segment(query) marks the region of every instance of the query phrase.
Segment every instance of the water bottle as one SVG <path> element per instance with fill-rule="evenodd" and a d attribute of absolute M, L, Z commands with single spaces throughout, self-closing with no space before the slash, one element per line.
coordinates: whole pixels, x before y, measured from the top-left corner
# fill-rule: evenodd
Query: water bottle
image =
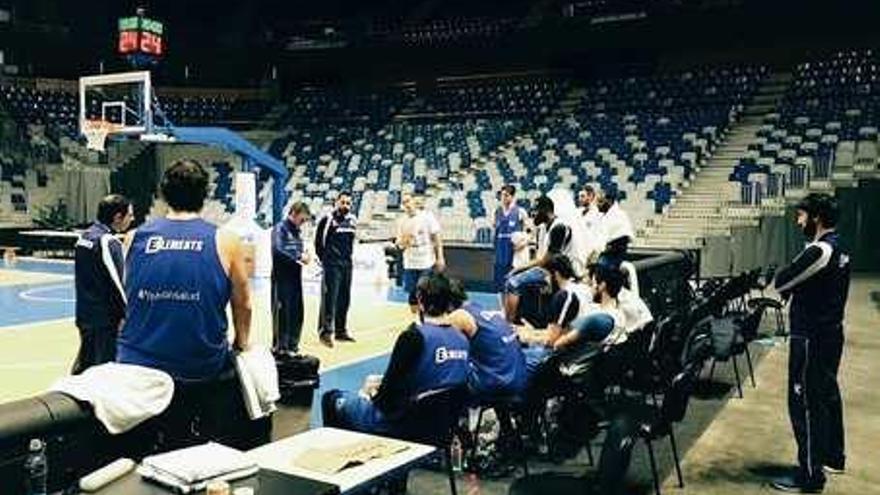
<path fill-rule="evenodd" d="M 26 477 L 26 495 L 46 495 L 48 492 L 47 488 L 48 470 L 47 459 L 44 442 L 39 439 L 31 439 L 29 447 L 29 454 L 25 463 Z"/>
<path fill-rule="evenodd" d="M 453 472 L 461 472 L 463 468 L 463 447 L 459 438 L 456 434 L 453 438 L 450 449 L 450 455 Z"/>

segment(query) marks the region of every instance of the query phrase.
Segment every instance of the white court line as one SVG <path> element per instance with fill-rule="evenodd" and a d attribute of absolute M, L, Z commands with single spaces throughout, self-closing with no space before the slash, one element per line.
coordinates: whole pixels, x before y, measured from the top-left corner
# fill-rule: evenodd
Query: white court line
<path fill-rule="evenodd" d="M 37 302 L 46 302 L 69 303 L 77 302 L 75 298 L 48 297 L 36 295 L 36 294 L 48 291 L 60 289 L 66 289 L 70 287 L 69 284 L 57 284 L 48 286 L 34 288 L 23 291 L 18 294 L 20 298 L 26 301 Z"/>
<path fill-rule="evenodd" d="M 75 263 L 74 260 L 58 259 L 54 259 L 31 257 L 18 257 L 18 261 L 25 261 L 42 263 L 53 264 L 71 265 Z"/>

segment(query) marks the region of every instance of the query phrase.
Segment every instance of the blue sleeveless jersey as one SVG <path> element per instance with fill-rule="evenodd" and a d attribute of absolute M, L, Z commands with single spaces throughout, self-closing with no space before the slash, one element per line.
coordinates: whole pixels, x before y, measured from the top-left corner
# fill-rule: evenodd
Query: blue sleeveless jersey
<path fill-rule="evenodd" d="M 424 340 L 422 353 L 411 377 L 409 388 L 409 395 L 414 398 L 427 391 L 452 387 L 465 386 L 467 382 L 469 345 L 466 337 L 460 332 L 448 326 L 442 326 L 430 323 L 422 323 L 418 328 Z"/>
<path fill-rule="evenodd" d="M 204 380 L 213 378 L 222 371 L 229 359 L 230 350 L 227 338 L 227 317 L 225 311 L 230 298 L 231 283 L 221 263 L 216 245 L 216 227 L 201 220 L 182 221 L 159 219 L 148 223 L 137 230 L 128 254 L 126 274 L 127 318 L 118 342 L 118 361 L 164 370 L 177 380 Z"/>
<path fill-rule="evenodd" d="M 502 266 L 509 266 L 512 264 L 514 251 L 511 237 L 513 233 L 518 232 L 523 230 L 523 224 L 521 210 L 520 206 L 515 206 L 506 214 L 503 208 L 499 207 L 496 213 L 495 220 L 495 246 L 496 264 Z"/>
<path fill-rule="evenodd" d="M 487 311 L 476 303 L 468 302 L 461 308 L 474 317 L 478 328 L 470 343 L 470 356 L 469 385 L 473 393 L 495 396 L 519 394 L 525 390 L 527 378 L 525 358 L 515 333 L 500 313 Z"/>

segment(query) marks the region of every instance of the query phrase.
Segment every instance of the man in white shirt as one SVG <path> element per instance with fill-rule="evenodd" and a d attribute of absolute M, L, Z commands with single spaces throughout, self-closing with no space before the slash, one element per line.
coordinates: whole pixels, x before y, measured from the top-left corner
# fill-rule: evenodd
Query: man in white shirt
<path fill-rule="evenodd" d="M 630 243 L 635 237 L 631 221 L 628 215 L 620 206 L 615 194 L 610 193 L 605 195 L 599 206 L 599 211 L 604 214 L 600 223 L 605 240 L 605 245 L 602 255 L 605 263 L 609 262 L 618 267 L 624 260 Z"/>
<path fill-rule="evenodd" d="M 605 247 L 606 237 L 602 221 L 603 215 L 599 209 L 600 196 L 596 187 L 591 184 L 586 184 L 578 194 L 578 202 L 581 209 L 581 217 L 583 222 L 587 245 L 587 248 L 590 254 L 589 259 L 593 258 L 603 251 Z"/>
<path fill-rule="evenodd" d="M 413 195 L 407 193 L 402 196 L 401 203 L 405 215 L 399 220 L 395 244 L 403 253 L 403 288 L 408 295 L 412 294 L 420 277 L 429 273 L 432 269 L 441 272 L 445 269 L 445 260 L 440 232 L 441 228 L 435 216 L 430 212 L 422 210 Z"/>

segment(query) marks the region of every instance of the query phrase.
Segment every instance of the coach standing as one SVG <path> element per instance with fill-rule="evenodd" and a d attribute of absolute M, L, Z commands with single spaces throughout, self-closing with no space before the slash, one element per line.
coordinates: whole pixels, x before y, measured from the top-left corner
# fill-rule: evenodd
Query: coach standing
<path fill-rule="evenodd" d="M 811 493 L 821 492 L 825 482 L 824 470 L 830 473 L 842 473 L 845 465 L 842 407 L 837 377 L 844 342 L 843 321 L 850 280 L 849 256 L 841 249 L 838 235 L 835 231 L 839 213 L 836 201 L 830 195 L 813 193 L 797 204 L 797 223 L 807 237 L 809 243 L 790 265 L 780 271 L 775 280 L 776 290 L 785 298 L 791 298 L 790 309 L 789 412 L 798 448 L 798 469 L 793 476 L 774 480 L 772 486 L 778 490 Z"/>
<path fill-rule="evenodd" d="M 115 361 L 117 336 L 124 318 L 126 306 L 123 284 L 123 254 L 122 243 L 113 234 L 127 231 L 133 219 L 133 210 L 130 201 L 120 195 L 110 195 L 100 200 L 97 219 L 81 236 L 76 243 L 75 252 L 76 324 L 80 333 L 81 345 L 71 373 L 80 374 L 90 366 Z"/>
<path fill-rule="evenodd" d="M 309 208 L 305 203 L 297 202 L 291 208 L 286 219 L 274 227 L 272 235 L 272 248 L 273 262 L 272 277 L 274 318 L 274 348 L 277 352 L 298 353 L 303 320 L 302 265 L 309 263 L 309 257 L 304 248 L 301 229 L 310 216 Z"/>
<path fill-rule="evenodd" d="M 334 211 L 320 220 L 317 225 L 315 237 L 315 251 L 323 267 L 319 324 L 319 340 L 328 347 L 333 347 L 333 335 L 338 341 L 354 342 L 347 328 L 347 315 L 350 303 L 353 263 L 353 250 L 356 237 L 356 218 L 351 212 L 352 199 L 348 192 L 340 192 L 336 199 Z"/>

